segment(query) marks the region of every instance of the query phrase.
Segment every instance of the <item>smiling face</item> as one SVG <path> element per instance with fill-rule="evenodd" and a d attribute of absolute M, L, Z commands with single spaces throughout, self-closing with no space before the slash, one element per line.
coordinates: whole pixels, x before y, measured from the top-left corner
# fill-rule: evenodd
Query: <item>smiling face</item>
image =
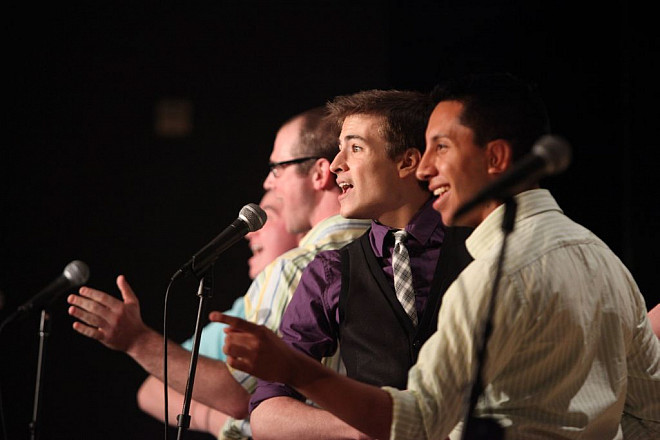
<path fill-rule="evenodd" d="M 426 135 L 426 150 L 417 171 L 417 178 L 428 181 L 428 186 L 436 198 L 433 204 L 434 209 L 441 213 L 444 222 L 449 225 L 453 224 L 453 216 L 457 209 L 475 196 L 478 191 L 494 178 L 489 169 L 489 160 L 488 149 L 477 146 L 474 142 L 473 130 L 461 124 L 460 117 L 464 106 L 459 101 L 442 101 L 435 108 L 429 120 Z M 460 219 L 458 225 L 476 227 L 498 205 L 495 201 L 480 206 Z"/>
<path fill-rule="evenodd" d="M 340 150 L 331 165 L 331 171 L 337 175 L 337 183 L 342 191 L 339 197 L 341 215 L 347 218 L 375 219 L 389 226 L 396 226 L 393 219 L 394 211 L 400 206 L 401 194 L 399 168 L 399 161 L 389 158 L 386 149 L 387 143 L 383 135 L 383 118 L 378 116 L 355 114 L 345 118 L 340 135 Z"/>
<path fill-rule="evenodd" d="M 260 205 L 267 214 L 267 220 L 264 226 L 260 229 L 256 231 L 248 233 L 246 237 L 253 255 L 248 261 L 250 278 L 253 279 L 270 263 L 283 253 L 297 246 L 299 235 L 287 232 L 285 224 L 281 215 L 282 201 L 276 198 L 273 193 L 267 192 L 261 200 Z"/>

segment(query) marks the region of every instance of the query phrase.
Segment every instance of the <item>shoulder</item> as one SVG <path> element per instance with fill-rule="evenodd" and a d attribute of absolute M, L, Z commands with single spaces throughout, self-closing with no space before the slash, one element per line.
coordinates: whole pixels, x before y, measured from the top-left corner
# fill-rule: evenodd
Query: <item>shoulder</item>
<path fill-rule="evenodd" d="M 306 267 L 304 271 L 304 277 L 307 278 L 311 275 L 315 277 L 327 280 L 332 278 L 341 271 L 341 251 L 338 249 L 332 249 L 319 252 Z"/>

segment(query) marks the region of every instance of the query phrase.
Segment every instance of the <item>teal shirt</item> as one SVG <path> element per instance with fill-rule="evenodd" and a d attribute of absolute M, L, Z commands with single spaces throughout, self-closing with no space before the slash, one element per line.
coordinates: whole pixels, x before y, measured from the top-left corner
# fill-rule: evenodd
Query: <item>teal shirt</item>
<path fill-rule="evenodd" d="M 199 349 L 199 354 L 217 360 L 226 361 L 226 356 L 222 350 L 225 336 L 224 330 L 226 324 L 211 322 L 205 326 L 202 330 Z M 245 319 L 245 304 L 243 296 L 239 296 L 234 302 L 231 308 L 223 313 L 228 315 Z M 182 347 L 188 350 L 192 350 L 193 340 L 192 337 L 182 343 Z"/>

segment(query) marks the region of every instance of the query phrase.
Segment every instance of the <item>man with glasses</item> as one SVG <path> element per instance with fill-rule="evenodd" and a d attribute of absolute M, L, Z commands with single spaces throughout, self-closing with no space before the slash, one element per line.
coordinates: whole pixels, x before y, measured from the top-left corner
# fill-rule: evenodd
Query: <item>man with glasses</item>
<path fill-rule="evenodd" d="M 337 127 L 324 119 L 324 108 L 318 108 L 303 113 L 286 122 L 277 134 L 271 158 L 270 171 L 264 183 L 265 188 L 283 202 L 282 215 L 286 230 L 290 233 L 309 232 L 302 238 L 298 247 L 286 253 L 269 265 L 256 277 L 245 296 L 245 316 L 247 320 L 277 330 L 282 313 L 295 289 L 305 266 L 319 251 L 341 247 L 364 233 L 369 223 L 361 220 L 347 220 L 339 216 L 338 196 L 340 191 L 330 170 L 330 163 L 337 153 Z M 139 301 L 124 277 L 120 276 L 117 281 L 123 300 L 119 300 L 106 293 L 83 286 L 77 295 L 69 295 L 69 314 L 81 321 L 73 324 L 74 329 L 84 335 L 97 340 L 109 348 L 127 353 L 149 373 L 162 381 L 163 365 L 163 336 L 145 325 L 140 316 Z M 193 399 L 230 416 L 218 438 L 246 438 L 251 435 L 249 423 L 243 419 L 247 416 L 249 396 L 257 381 L 239 371 L 229 369 L 223 361 L 199 356 Z M 168 386 L 181 393 L 185 392 L 190 356 L 189 352 L 171 340 L 168 344 Z"/>

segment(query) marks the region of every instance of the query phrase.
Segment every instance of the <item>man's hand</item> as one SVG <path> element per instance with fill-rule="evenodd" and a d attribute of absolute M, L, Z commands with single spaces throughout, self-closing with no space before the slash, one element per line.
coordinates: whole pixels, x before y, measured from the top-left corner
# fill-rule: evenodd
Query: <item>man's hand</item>
<path fill-rule="evenodd" d="M 254 324 L 244 320 L 217 312 L 212 312 L 209 316 L 210 320 L 227 324 L 225 342 L 223 350 L 227 357 L 227 363 L 232 367 L 268 381 L 286 383 L 293 385 L 294 371 L 300 359 L 305 363 L 313 360 L 289 347 L 273 332 L 264 326 Z"/>
<path fill-rule="evenodd" d="M 73 323 L 74 330 L 88 337 L 95 339 L 110 348 L 128 353 L 140 338 L 144 334 L 150 330 L 142 320 L 140 313 L 140 307 L 138 299 L 123 275 L 117 277 L 117 284 L 122 296 L 121 301 L 104 292 L 87 287 L 81 287 L 78 295 L 70 294 L 67 300 L 71 306 L 68 310 L 68 314 L 82 321 Z"/>
<path fill-rule="evenodd" d="M 358 438 L 388 438 L 392 417 L 392 399 L 387 392 L 376 387 L 355 381 L 324 367 L 316 360 L 288 346 L 274 333 L 265 327 L 213 311 L 210 315 L 210 320 L 227 324 L 224 351 L 228 355 L 227 362 L 231 366 L 268 381 L 285 383 L 295 388 L 323 408 L 358 430 Z"/>

